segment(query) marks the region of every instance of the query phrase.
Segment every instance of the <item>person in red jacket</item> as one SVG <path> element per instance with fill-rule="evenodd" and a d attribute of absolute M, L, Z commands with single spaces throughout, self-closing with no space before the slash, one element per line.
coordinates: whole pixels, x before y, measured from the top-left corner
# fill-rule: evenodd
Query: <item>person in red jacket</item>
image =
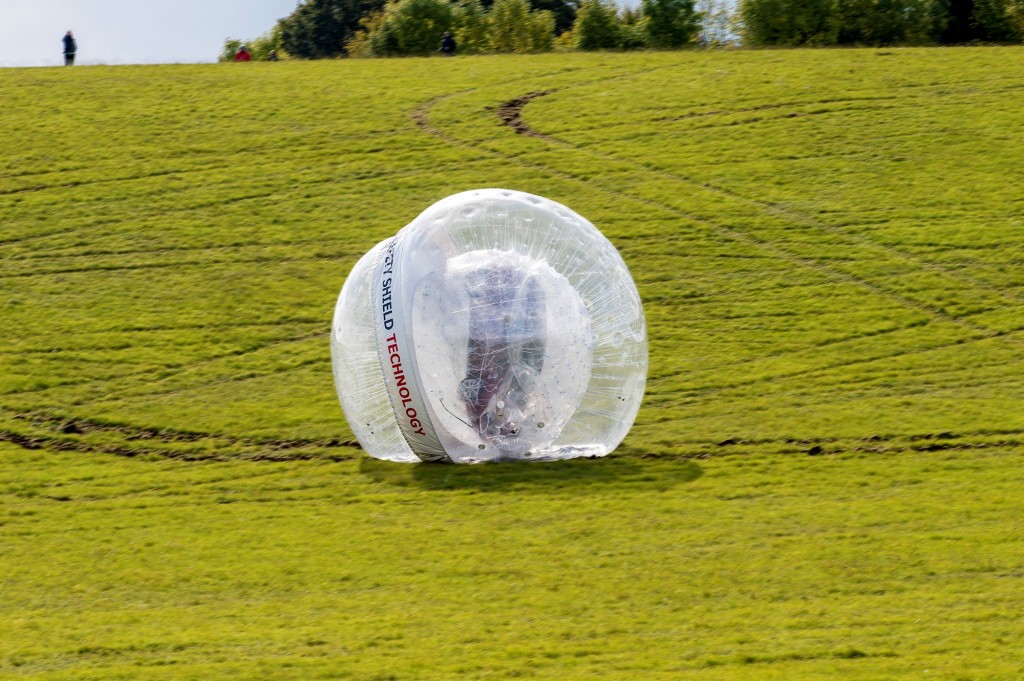
<path fill-rule="evenodd" d="M 234 57 L 234 62 L 246 62 L 250 61 L 251 57 L 250 53 L 245 46 L 241 46 L 235 54 Z"/>

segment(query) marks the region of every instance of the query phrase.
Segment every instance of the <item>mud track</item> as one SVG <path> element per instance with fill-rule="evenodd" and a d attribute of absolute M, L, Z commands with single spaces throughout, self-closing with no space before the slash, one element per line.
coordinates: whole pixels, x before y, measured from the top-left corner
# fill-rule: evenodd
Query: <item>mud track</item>
<path fill-rule="evenodd" d="M 81 418 L 71 418 L 38 412 L 8 414 L 12 418 L 29 426 L 23 430 L 0 429 L 0 442 L 7 442 L 28 450 L 41 449 L 87 453 L 104 453 L 131 458 L 150 455 L 183 460 L 222 460 L 235 459 L 276 461 L 317 459 L 332 460 L 349 460 L 361 446 L 355 441 L 332 439 L 241 437 L 228 434 L 140 427 Z"/>
<path fill-rule="evenodd" d="M 522 117 L 522 111 L 526 104 L 537 98 L 552 94 L 556 90 L 545 90 L 532 92 L 502 103 L 497 107 L 497 114 L 503 125 L 510 127 L 517 133 L 550 141 L 554 141 L 553 139 L 536 131 L 529 127 Z"/>

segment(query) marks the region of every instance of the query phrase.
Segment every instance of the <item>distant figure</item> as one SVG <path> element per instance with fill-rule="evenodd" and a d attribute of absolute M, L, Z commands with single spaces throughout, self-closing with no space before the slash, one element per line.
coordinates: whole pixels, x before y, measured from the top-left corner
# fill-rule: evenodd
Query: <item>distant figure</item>
<path fill-rule="evenodd" d="M 269 51 L 267 58 L 268 61 L 278 61 L 278 56 L 276 52 L 277 51 L 273 49 Z"/>
<path fill-rule="evenodd" d="M 71 30 L 68 30 L 64 37 L 62 38 L 63 46 L 63 54 L 66 66 L 74 65 L 75 56 L 77 49 L 77 45 Z"/>
<path fill-rule="evenodd" d="M 456 49 L 456 42 L 449 31 L 445 31 L 443 34 L 439 51 L 446 56 L 454 56 Z"/>
<path fill-rule="evenodd" d="M 243 44 L 238 50 L 235 54 L 234 59 L 235 62 L 248 62 L 251 58 L 251 54 Z"/>

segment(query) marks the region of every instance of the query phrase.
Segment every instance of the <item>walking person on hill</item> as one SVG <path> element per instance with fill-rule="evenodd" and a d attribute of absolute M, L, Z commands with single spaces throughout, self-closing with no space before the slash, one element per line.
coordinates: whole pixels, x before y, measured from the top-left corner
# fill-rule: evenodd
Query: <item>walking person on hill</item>
<path fill-rule="evenodd" d="M 235 62 L 248 62 L 251 58 L 251 54 L 243 44 L 238 50 L 235 54 L 234 59 Z"/>
<path fill-rule="evenodd" d="M 75 56 L 77 49 L 77 44 L 74 38 L 71 30 L 68 30 L 62 39 L 63 45 L 63 54 L 66 66 L 74 65 Z"/>
<path fill-rule="evenodd" d="M 439 51 L 446 56 L 454 56 L 456 49 L 456 42 L 449 31 L 445 31 L 443 34 Z"/>

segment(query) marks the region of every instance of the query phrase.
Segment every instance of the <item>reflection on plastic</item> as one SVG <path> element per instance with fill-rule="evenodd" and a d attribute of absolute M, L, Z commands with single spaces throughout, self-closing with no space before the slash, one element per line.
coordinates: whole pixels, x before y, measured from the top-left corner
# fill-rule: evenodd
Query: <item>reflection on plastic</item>
<path fill-rule="evenodd" d="M 377 245 L 356 264 L 343 287 L 335 311 L 331 346 L 335 379 L 343 409 L 355 435 L 370 454 L 380 459 L 465 462 L 556 459 L 606 455 L 622 441 L 634 420 L 643 395 L 647 362 L 646 333 L 639 296 L 620 255 L 592 224 L 558 203 L 520 192 L 491 189 L 461 193 L 433 205 L 391 239 Z"/>

